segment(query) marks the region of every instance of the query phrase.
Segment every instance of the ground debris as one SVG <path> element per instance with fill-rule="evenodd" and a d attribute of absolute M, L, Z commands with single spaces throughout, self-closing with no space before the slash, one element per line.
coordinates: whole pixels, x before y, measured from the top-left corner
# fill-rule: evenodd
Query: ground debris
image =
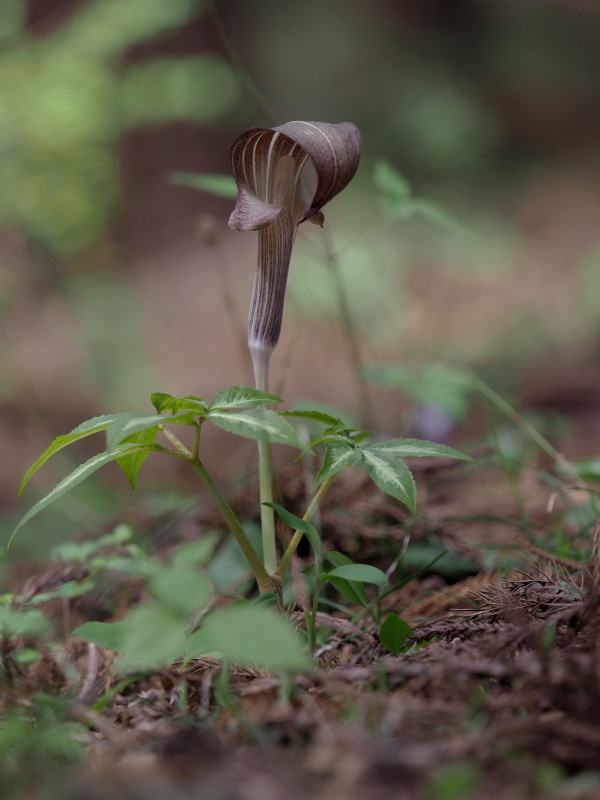
<path fill-rule="evenodd" d="M 199 796 L 225 800 L 327 799 L 419 800 L 445 796 L 434 787 L 460 779 L 469 789 L 464 796 L 478 800 L 524 800 L 537 797 L 567 798 L 561 787 L 597 771 L 600 760 L 600 526 L 595 528 L 595 546 L 587 561 L 553 557 L 536 544 L 519 547 L 523 535 L 513 517 L 483 522 L 480 529 L 530 561 L 507 570 L 485 567 L 476 541 L 469 539 L 472 523 L 440 516 L 442 489 L 436 485 L 441 467 L 434 465 L 418 475 L 427 482 L 428 505 L 419 524 L 409 524 L 404 512 L 357 480 L 324 505 L 322 520 L 325 542 L 369 561 L 384 566 L 382 550 L 391 545 L 400 553 L 409 541 L 423 542 L 433 529 L 448 550 L 472 558 L 476 572 L 465 577 L 429 572 L 418 575 L 383 599 L 380 619 L 395 610 L 413 629 L 398 655 L 390 655 L 380 643 L 374 615 L 359 610 L 318 612 L 317 624 L 326 634 L 317 647 L 315 672 L 286 677 L 247 667 L 232 667 L 225 676 L 221 660 L 209 656 L 195 658 L 120 685 L 113 652 L 66 637 L 63 648 L 49 652 L 35 665 L 24 667 L 21 683 L 12 687 L 5 700 L 26 715 L 37 692 L 49 689 L 71 695 L 70 715 L 87 728 L 85 765 L 67 775 L 56 792 L 36 790 L 39 800 L 163 800 L 195 800 Z M 18 603 L 81 576 L 67 565 L 54 569 L 29 582 L 17 597 Z M 69 603 L 72 622 L 107 616 L 108 606 L 98 593 Z M 540 782 L 551 763 L 556 791 L 540 794 Z M 116 614 L 124 613 L 128 588 L 112 580 L 117 590 Z M 58 622 L 66 603 L 46 606 Z M 305 621 L 298 605 L 290 612 L 300 629 Z M 340 532 L 340 515 L 357 518 Z M 140 598 L 140 585 L 133 583 L 129 602 Z M 300 498 L 304 490 L 296 475 L 295 491 Z M 106 696 L 104 708 L 96 709 L 93 703 Z M 445 471 L 445 479 L 455 474 L 453 463 Z"/>

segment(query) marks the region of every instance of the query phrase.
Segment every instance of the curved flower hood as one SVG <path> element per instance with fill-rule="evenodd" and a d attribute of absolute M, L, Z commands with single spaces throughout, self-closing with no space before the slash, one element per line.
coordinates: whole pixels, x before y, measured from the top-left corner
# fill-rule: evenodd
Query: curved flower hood
<path fill-rule="evenodd" d="M 252 128 L 241 134 L 233 144 L 230 154 L 233 172 L 238 188 L 237 202 L 228 226 L 239 231 L 259 230 L 258 264 L 248 322 L 248 342 L 253 358 L 257 380 L 262 388 L 266 388 L 268 359 L 279 338 L 289 263 L 297 226 L 307 220 L 319 224 L 323 223 L 322 208 L 350 182 L 358 167 L 361 150 L 361 138 L 357 127 L 349 121 L 337 124 L 300 121 L 293 121 L 274 128 Z M 313 198 L 307 197 L 301 182 L 302 170 L 310 158 L 318 178 Z"/>
<path fill-rule="evenodd" d="M 288 207 L 298 224 L 308 219 L 323 224 L 320 209 L 347 185 L 357 170 L 361 152 L 361 138 L 358 128 L 350 121 L 337 124 L 294 121 L 274 128 L 252 128 L 241 134 L 232 146 L 230 154 L 234 176 L 238 187 L 237 205 L 229 220 L 230 227 L 239 230 L 257 230 L 273 221 L 282 212 L 281 201 Z M 310 157 L 317 175 L 317 187 L 311 202 L 307 199 L 301 185 L 302 168 Z M 289 161 L 285 196 L 275 197 L 277 176 L 282 170 L 282 158 L 284 164 Z"/>

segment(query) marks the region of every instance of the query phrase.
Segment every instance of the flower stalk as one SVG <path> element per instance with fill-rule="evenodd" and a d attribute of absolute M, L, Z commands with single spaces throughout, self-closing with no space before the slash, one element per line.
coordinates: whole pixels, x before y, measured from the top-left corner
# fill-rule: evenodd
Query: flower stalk
<path fill-rule="evenodd" d="M 359 131 L 353 123 L 346 122 L 338 124 L 296 121 L 274 128 L 251 128 L 238 137 L 231 148 L 231 162 L 238 189 L 237 203 L 229 221 L 230 228 L 241 231 L 254 230 L 259 232 L 257 267 L 248 321 L 248 344 L 254 369 L 256 389 L 269 392 L 269 366 L 272 353 L 279 340 L 290 259 L 298 225 L 307 220 L 322 225 L 324 219 L 320 209 L 343 189 L 355 174 L 360 159 L 361 143 Z M 270 446 L 268 442 L 258 442 L 258 452 L 264 565 L 268 573 L 275 573 L 277 566 L 274 514 L 272 508 L 262 504 L 273 500 Z M 302 186 L 302 172 L 309 159 L 315 167 L 318 185 L 311 200 Z"/>

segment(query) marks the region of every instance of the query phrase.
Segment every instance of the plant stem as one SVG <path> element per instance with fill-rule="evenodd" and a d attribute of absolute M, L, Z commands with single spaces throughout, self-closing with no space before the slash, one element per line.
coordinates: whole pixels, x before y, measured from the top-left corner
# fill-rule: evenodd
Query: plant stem
<path fill-rule="evenodd" d="M 311 623 L 310 623 L 309 646 L 310 652 L 314 655 L 316 643 L 316 625 L 319 602 L 321 589 L 324 583 L 317 577 L 316 585 L 314 591 L 312 607 L 310 615 Z M 305 609 L 305 615 L 307 612 Z"/>
<path fill-rule="evenodd" d="M 283 576 L 289 567 L 292 558 L 304 534 L 302 531 L 297 530 L 293 535 L 276 572 L 277 575 Z M 312 499 L 302 519 L 308 523 L 318 508 L 322 500 L 329 488 L 335 476 L 331 476 L 322 483 L 317 492 Z"/>
<path fill-rule="evenodd" d="M 257 108 L 262 109 L 268 117 L 270 117 L 274 124 L 279 119 L 278 115 L 250 77 L 247 69 L 241 62 L 239 57 L 229 38 L 218 9 L 216 0 L 212 0 L 211 9 L 216 30 L 220 38 L 224 50 L 234 70 L 240 84 L 251 100 L 255 103 Z"/>
<path fill-rule="evenodd" d="M 211 247 L 214 254 L 213 264 L 223 304 L 227 312 L 238 347 L 245 379 L 249 385 L 252 378 L 252 370 L 251 361 L 246 343 L 246 333 L 241 318 L 235 296 L 231 290 L 233 284 L 229 263 L 223 251 L 223 245 L 219 235 L 218 226 L 214 218 L 206 216 L 206 220 L 204 241 Z"/>
<path fill-rule="evenodd" d="M 194 461 L 187 459 L 215 501 L 218 508 L 229 528 L 242 550 L 256 578 L 261 593 L 271 592 L 273 591 L 277 594 L 276 586 L 278 582 L 271 579 L 260 560 L 255 550 L 239 522 L 234 512 L 225 500 L 201 461 L 197 457 Z"/>
<path fill-rule="evenodd" d="M 259 485 L 261 509 L 261 523 L 263 550 L 263 562 L 267 572 L 272 573 L 276 571 L 277 567 L 276 541 L 274 512 L 272 508 L 263 504 L 273 502 L 272 475 L 271 455 L 270 444 L 266 442 L 258 441 L 258 448 Z"/>
<path fill-rule="evenodd" d="M 194 431 L 194 437 L 191 454 L 190 458 L 194 461 L 198 460 L 199 446 L 200 442 L 201 426 L 202 422 L 197 422 Z"/>
<path fill-rule="evenodd" d="M 373 425 L 373 411 L 367 382 L 361 370 L 362 360 L 361 349 L 350 309 L 346 290 L 340 270 L 339 254 L 334 249 L 332 237 L 325 226 L 323 232 L 325 242 L 326 256 L 334 282 L 342 321 L 342 326 L 346 342 L 356 384 L 356 391 L 359 399 L 361 423 L 369 428 Z"/>
<path fill-rule="evenodd" d="M 194 434 L 193 452 L 189 451 L 172 432 L 162 426 L 159 426 L 166 437 L 176 448 L 176 452 L 168 451 L 173 455 L 184 459 L 190 464 L 212 496 L 221 514 L 230 530 L 243 552 L 252 570 L 257 581 L 260 593 L 273 592 L 279 598 L 281 591 L 281 582 L 278 576 L 269 575 L 233 511 L 224 498 L 208 472 L 198 457 L 201 424 L 197 425 Z M 275 565 L 271 571 L 275 571 Z"/>
<path fill-rule="evenodd" d="M 169 441 L 176 449 L 178 453 L 185 457 L 186 459 L 190 459 L 192 457 L 192 453 L 188 449 L 171 431 L 166 428 L 162 424 L 158 426 L 158 427 Z"/>
<path fill-rule="evenodd" d="M 484 398 L 484 404 L 491 436 L 494 444 L 495 449 L 499 456 L 500 462 L 516 504 L 521 522 L 528 530 L 530 527 L 530 521 L 525 503 L 516 476 L 514 469 L 511 469 L 508 457 L 502 446 L 495 421 L 491 402 L 486 395 Z"/>
<path fill-rule="evenodd" d="M 484 382 L 479 379 L 476 383 L 476 387 L 478 391 L 511 419 L 548 455 L 553 459 L 558 466 L 563 468 L 574 481 L 577 486 L 584 488 L 586 485 L 569 461 L 515 409 L 500 395 Z"/>
<path fill-rule="evenodd" d="M 263 504 L 273 502 L 271 451 L 269 442 L 258 441 L 258 463 L 261 524 L 263 551 L 263 564 L 268 573 L 275 573 L 277 566 L 275 523 L 274 509 Z M 255 347 L 249 346 L 255 375 L 256 388 L 261 391 L 268 392 L 269 388 L 268 369 L 272 348 Z"/>

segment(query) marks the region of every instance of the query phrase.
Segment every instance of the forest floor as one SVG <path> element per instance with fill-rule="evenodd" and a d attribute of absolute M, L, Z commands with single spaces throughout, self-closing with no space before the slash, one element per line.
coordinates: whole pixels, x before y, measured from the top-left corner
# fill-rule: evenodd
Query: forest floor
<path fill-rule="evenodd" d="M 120 618 L 141 595 L 139 582 L 110 574 L 104 586 L 72 600 L 54 599 L 38 606 L 67 632 L 61 648 L 48 648 L 40 660 L 5 677 L 2 702 L 6 733 L 13 719 L 13 740 L 3 735 L 0 778 L 3 799 L 144 800 L 203 798 L 246 800 L 318 798 L 422 798 L 426 800 L 552 798 L 600 799 L 600 529 L 595 522 L 597 492 L 534 451 L 514 473 L 485 445 L 476 455 L 480 465 L 433 459 L 409 461 L 417 481 L 420 513 L 417 520 L 360 476 L 349 474 L 327 496 L 320 515 L 324 546 L 386 570 L 396 562 L 389 581 L 405 584 L 381 599 L 375 614 L 357 607 L 319 612 L 320 635 L 314 672 L 289 678 L 235 667 L 224 683 L 217 659 L 200 658 L 124 683 L 115 670 L 114 652 L 85 644 L 67 633 L 84 620 Z M 555 445 L 569 456 L 600 453 L 596 394 L 578 393 L 576 406 L 570 407 L 557 385 L 546 397 L 533 398 L 538 408 L 558 406 L 567 424 Z M 78 576 L 65 564 L 39 571 L 14 593 L 22 603 Z M 378 621 L 392 611 L 408 621 L 413 632 L 395 656 L 378 641 Z M 305 484 L 299 467 L 282 472 L 277 491 L 287 509 L 298 513 L 305 505 Z M 80 754 L 72 759 L 56 744 L 59 724 L 73 723 Z M 174 535 L 186 538 L 214 530 L 217 519 L 208 511 Z M 35 705 L 37 717 L 29 747 L 19 741 L 14 719 L 30 719 Z M 256 506 L 252 487 L 233 499 L 239 514 L 251 516 Z M 61 698 L 64 705 L 52 710 L 51 698 Z M 302 613 L 290 610 L 301 629 Z M 432 556 L 445 550 L 445 555 L 432 565 Z"/>

